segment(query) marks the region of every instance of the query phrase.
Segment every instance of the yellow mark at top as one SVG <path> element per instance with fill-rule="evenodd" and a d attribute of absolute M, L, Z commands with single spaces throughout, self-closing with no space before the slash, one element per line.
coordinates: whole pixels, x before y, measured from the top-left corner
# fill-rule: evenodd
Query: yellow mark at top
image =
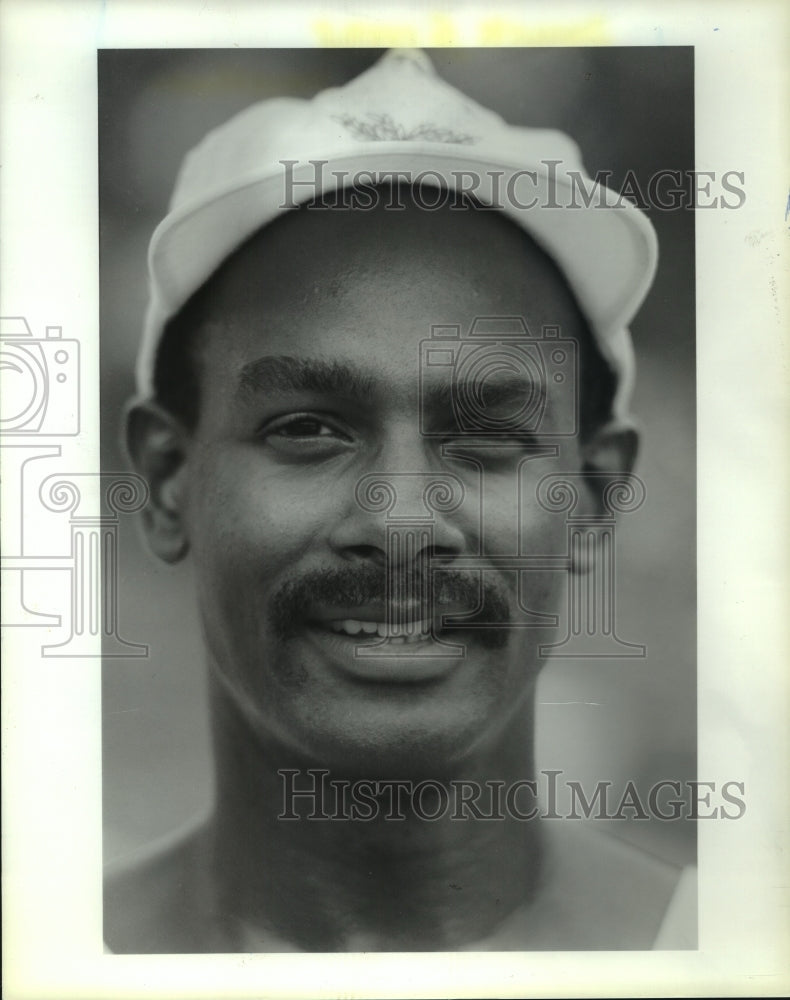
<path fill-rule="evenodd" d="M 578 19 L 555 21 L 511 17 L 440 13 L 436 12 L 415 16 L 407 20 L 384 17 L 369 18 L 351 17 L 317 18 L 312 21 L 312 29 L 319 45 L 330 47 L 423 47 L 541 45 L 547 46 L 612 44 L 613 36 L 604 15 Z"/>
<path fill-rule="evenodd" d="M 534 45 L 556 46 L 571 45 L 604 45 L 612 43 L 612 33 L 608 30 L 605 16 L 599 16 L 578 20 L 558 22 L 537 22 L 531 24 L 509 18 L 491 16 L 480 21 L 477 44 L 485 46 Z"/>

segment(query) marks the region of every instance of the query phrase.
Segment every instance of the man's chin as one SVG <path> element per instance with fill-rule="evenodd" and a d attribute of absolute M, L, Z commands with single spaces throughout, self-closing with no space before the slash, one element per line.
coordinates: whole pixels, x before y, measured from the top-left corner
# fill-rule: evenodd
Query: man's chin
<path fill-rule="evenodd" d="M 375 776 L 449 773 L 461 761 L 468 758 L 489 732 L 499 729 L 517 701 L 527 679 L 514 673 L 512 657 L 475 639 L 473 630 L 448 630 L 435 637 L 409 642 L 390 642 L 378 636 L 364 637 L 333 634 L 327 630 L 307 629 L 280 645 L 279 677 L 300 677 L 298 685 L 278 684 L 277 706 L 270 704 L 263 710 L 295 755 L 312 761 L 311 766 Z"/>
<path fill-rule="evenodd" d="M 480 719 L 448 719 L 447 714 L 420 712 L 415 716 L 399 718 L 390 710 L 385 713 L 371 712 L 366 719 L 333 725 L 333 720 L 327 720 L 321 729 L 305 735 L 305 744 L 298 749 L 290 765 L 305 770 L 309 768 L 329 771 L 329 777 L 380 780 L 384 779 L 439 780 L 466 775 L 468 762 L 475 761 L 475 749 L 480 731 Z"/>

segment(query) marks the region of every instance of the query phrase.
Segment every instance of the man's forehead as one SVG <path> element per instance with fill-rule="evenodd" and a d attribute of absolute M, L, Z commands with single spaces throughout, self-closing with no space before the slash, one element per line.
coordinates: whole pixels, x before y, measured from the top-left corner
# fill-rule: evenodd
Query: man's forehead
<path fill-rule="evenodd" d="M 453 322 L 470 325 L 479 313 L 521 314 L 529 324 L 576 324 L 578 309 L 564 279 L 548 256 L 511 223 L 494 212 L 446 210 L 430 213 L 408 204 L 404 211 L 304 208 L 293 211 L 261 230 L 228 259 L 206 286 L 202 296 L 204 316 L 224 327 L 239 317 L 242 336 L 261 338 L 279 324 L 288 336 L 309 336 L 320 346 L 333 323 L 359 323 L 358 334 L 366 341 L 366 325 L 384 327 L 391 337 L 428 337 L 432 325 Z"/>

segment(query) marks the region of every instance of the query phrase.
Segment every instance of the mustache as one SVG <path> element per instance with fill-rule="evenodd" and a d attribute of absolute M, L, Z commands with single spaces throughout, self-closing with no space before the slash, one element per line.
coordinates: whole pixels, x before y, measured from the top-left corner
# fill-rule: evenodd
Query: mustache
<path fill-rule="evenodd" d="M 477 609 L 482 622 L 506 622 L 510 620 L 511 606 L 509 595 L 501 585 L 485 575 L 443 568 L 429 571 L 419 565 L 396 569 L 367 564 L 362 566 L 316 569 L 285 581 L 275 592 L 270 600 L 269 617 L 273 631 L 282 640 L 293 638 L 304 628 L 307 615 L 318 604 L 359 607 L 372 603 L 385 603 L 395 596 L 423 606 L 426 617 L 431 617 L 444 605 L 458 605 L 471 611 Z M 501 648 L 507 640 L 509 629 L 488 627 L 473 630 L 476 640 L 491 648 Z M 397 607 L 388 611 L 397 613 Z"/>

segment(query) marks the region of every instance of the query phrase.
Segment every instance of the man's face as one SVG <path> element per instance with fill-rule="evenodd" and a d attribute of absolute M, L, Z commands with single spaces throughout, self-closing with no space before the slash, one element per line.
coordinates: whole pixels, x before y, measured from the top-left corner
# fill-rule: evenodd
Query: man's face
<path fill-rule="evenodd" d="M 537 337 L 543 324 L 559 325 L 565 339 L 579 336 L 578 313 L 554 266 L 507 221 L 491 212 L 424 212 L 411 207 L 402 212 L 302 210 L 283 216 L 231 258 L 213 280 L 199 343 L 200 419 L 188 443 L 183 482 L 184 523 L 195 564 L 203 626 L 215 675 L 261 736 L 332 767 L 374 772 L 454 766 L 491 743 L 522 713 L 541 663 L 536 647 L 556 637 L 550 629 L 527 625 L 535 614 L 556 614 L 563 589 L 562 568 L 518 571 L 493 565 L 494 555 L 565 555 L 564 518 L 542 509 L 534 487 L 545 474 L 581 467 L 579 439 L 552 435 L 572 418 L 573 392 L 548 380 L 547 405 L 537 433 L 507 415 L 519 412 L 519 395 L 536 391 L 507 366 L 477 367 L 464 391 L 482 390 L 482 405 L 498 429 L 496 437 L 476 432 L 455 414 L 446 366 L 421 365 L 421 347 L 435 324 L 458 324 L 465 337 L 477 316 L 522 317 Z M 423 499 L 424 486 L 438 479 L 464 498 L 451 510 L 428 510 Z M 470 615 L 483 603 L 478 617 L 500 628 L 454 629 L 441 625 L 448 615 Z M 370 475 L 389 484 L 389 513 L 369 502 Z M 475 568 L 453 568 L 463 557 L 479 557 Z M 399 628 L 418 634 L 415 642 L 392 636 Z"/>

